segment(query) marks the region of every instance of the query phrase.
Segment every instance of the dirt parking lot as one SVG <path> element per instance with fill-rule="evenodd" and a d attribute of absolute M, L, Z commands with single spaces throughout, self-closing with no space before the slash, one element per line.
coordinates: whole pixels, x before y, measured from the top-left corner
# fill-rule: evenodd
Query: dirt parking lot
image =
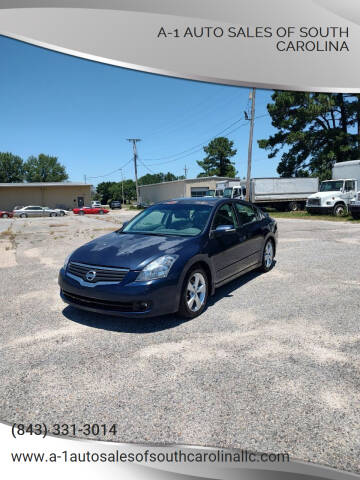
<path fill-rule="evenodd" d="M 102 217 L 76 217 L 0 220 L 1 350 L 0 419 L 7 422 L 81 423 L 118 424 L 118 435 L 105 438 L 128 442 L 161 442 L 247 448 L 258 451 L 289 452 L 292 457 L 353 471 L 360 472 L 360 367 L 359 358 L 360 336 L 360 225 L 320 221 L 279 219 L 279 242 L 276 267 L 267 274 L 252 273 L 219 289 L 205 312 L 194 320 L 184 321 L 172 316 L 147 320 L 116 319 L 79 311 L 65 305 L 59 298 L 57 273 L 66 255 L 86 241 L 115 229 L 134 213 L 122 211 Z"/>

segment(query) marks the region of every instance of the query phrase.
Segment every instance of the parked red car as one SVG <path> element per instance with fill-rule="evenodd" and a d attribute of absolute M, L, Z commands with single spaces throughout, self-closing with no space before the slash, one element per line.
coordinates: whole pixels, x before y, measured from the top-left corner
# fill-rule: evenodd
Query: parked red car
<path fill-rule="evenodd" d="M 104 214 L 109 213 L 109 210 L 106 209 L 101 207 L 82 207 L 80 208 L 74 208 L 73 211 L 74 214 L 84 215 L 85 214 L 100 214 L 100 215 Z"/>
<path fill-rule="evenodd" d="M 8 211 L 4 211 L 0 210 L 0 218 L 11 218 L 13 217 L 13 213 Z"/>

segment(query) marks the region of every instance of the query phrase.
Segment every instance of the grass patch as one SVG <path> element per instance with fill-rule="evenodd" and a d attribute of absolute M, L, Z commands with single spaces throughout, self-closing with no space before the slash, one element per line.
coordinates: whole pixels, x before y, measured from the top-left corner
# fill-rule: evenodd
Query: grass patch
<path fill-rule="evenodd" d="M 305 211 L 290 212 L 268 211 L 269 215 L 274 218 L 285 218 L 296 219 L 317 220 L 321 220 L 337 222 L 341 222 L 360 223 L 360 220 L 355 220 L 352 216 L 348 215 L 339 217 L 336 217 L 332 215 L 310 214 Z"/>
<path fill-rule="evenodd" d="M 16 244 L 15 239 L 16 239 L 16 235 L 12 230 L 10 225 L 8 228 L 8 229 L 0 233 L 0 239 L 7 239 L 11 244 L 13 249 L 15 249 L 16 248 Z"/>
<path fill-rule="evenodd" d="M 144 208 L 145 207 L 132 205 L 128 207 L 127 210 L 144 210 Z"/>

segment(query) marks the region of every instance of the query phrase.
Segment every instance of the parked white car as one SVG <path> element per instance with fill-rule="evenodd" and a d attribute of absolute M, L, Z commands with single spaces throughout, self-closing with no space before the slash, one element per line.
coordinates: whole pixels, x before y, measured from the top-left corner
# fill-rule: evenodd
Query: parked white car
<path fill-rule="evenodd" d="M 92 201 L 91 203 L 91 207 L 94 208 L 101 208 L 102 206 L 100 202 L 101 201 Z"/>
<path fill-rule="evenodd" d="M 50 209 L 52 208 L 45 206 L 47 207 L 42 207 L 45 209 L 49 210 L 56 211 L 59 216 L 64 216 L 69 214 L 69 212 L 67 210 L 58 208 Z"/>
<path fill-rule="evenodd" d="M 24 207 L 13 211 L 14 218 L 15 217 L 25 218 L 30 217 L 47 217 L 45 216 L 53 217 L 58 216 L 58 212 L 54 209 L 50 209 L 46 207 L 38 206 L 26 206 Z"/>

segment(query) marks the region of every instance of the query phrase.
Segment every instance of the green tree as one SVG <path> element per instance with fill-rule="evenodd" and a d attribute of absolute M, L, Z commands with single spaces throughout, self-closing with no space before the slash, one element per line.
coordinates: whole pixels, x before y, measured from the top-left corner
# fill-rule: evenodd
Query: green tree
<path fill-rule="evenodd" d="M 111 195 L 110 190 L 112 186 L 116 185 L 116 182 L 112 182 L 108 181 L 106 182 L 102 182 L 97 185 L 96 190 L 96 191 L 100 198 L 99 199 L 102 204 L 107 204 L 108 200 L 112 198 Z"/>
<path fill-rule="evenodd" d="M 131 202 L 131 201 L 136 199 L 136 186 L 134 181 L 130 179 L 126 179 L 128 180 L 124 180 L 124 191 L 125 201 L 127 202 Z"/>
<path fill-rule="evenodd" d="M 277 170 L 281 176 L 319 176 L 321 180 L 327 178 L 331 178 L 331 171 L 333 163 L 360 158 L 360 130 L 359 126 L 360 110 L 360 95 L 353 95 L 338 93 L 323 93 L 289 92 L 275 91 L 272 97 L 272 103 L 268 104 L 267 108 L 272 120 L 272 125 L 278 130 L 267 139 L 258 140 L 259 147 L 269 151 L 268 158 L 275 158 L 281 151 L 281 158 Z"/>
<path fill-rule="evenodd" d="M 140 185 L 147 185 L 156 183 L 160 183 L 169 181 L 173 181 L 179 179 L 175 175 L 170 172 L 166 172 L 168 173 L 163 173 L 147 174 L 139 178 L 138 183 Z"/>
<path fill-rule="evenodd" d="M 24 164 L 22 158 L 9 152 L 0 152 L 0 183 L 5 183 L 24 182 Z"/>
<path fill-rule="evenodd" d="M 128 179 L 123 181 L 123 187 L 121 182 L 103 182 L 98 185 L 96 191 L 97 191 L 98 199 L 99 197 L 102 204 L 108 204 L 112 200 L 116 200 L 123 201 L 122 192 L 124 189 L 124 196 L 125 202 L 130 202 L 136 199 L 136 190 L 135 183 L 132 179 Z"/>
<path fill-rule="evenodd" d="M 27 182 L 59 182 L 64 181 L 68 179 L 68 175 L 64 166 L 60 164 L 57 157 L 43 154 L 39 154 L 38 157 L 30 156 L 24 165 L 25 174 L 25 178 Z"/>
<path fill-rule="evenodd" d="M 204 152 L 208 155 L 201 161 L 197 161 L 198 165 L 204 170 L 197 177 L 210 176 L 235 177 L 236 173 L 236 170 L 232 161 L 231 163 L 231 158 L 236 154 L 237 150 L 233 148 L 234 142 L 225 137 L 216 137 L 204 148 Z"/>

